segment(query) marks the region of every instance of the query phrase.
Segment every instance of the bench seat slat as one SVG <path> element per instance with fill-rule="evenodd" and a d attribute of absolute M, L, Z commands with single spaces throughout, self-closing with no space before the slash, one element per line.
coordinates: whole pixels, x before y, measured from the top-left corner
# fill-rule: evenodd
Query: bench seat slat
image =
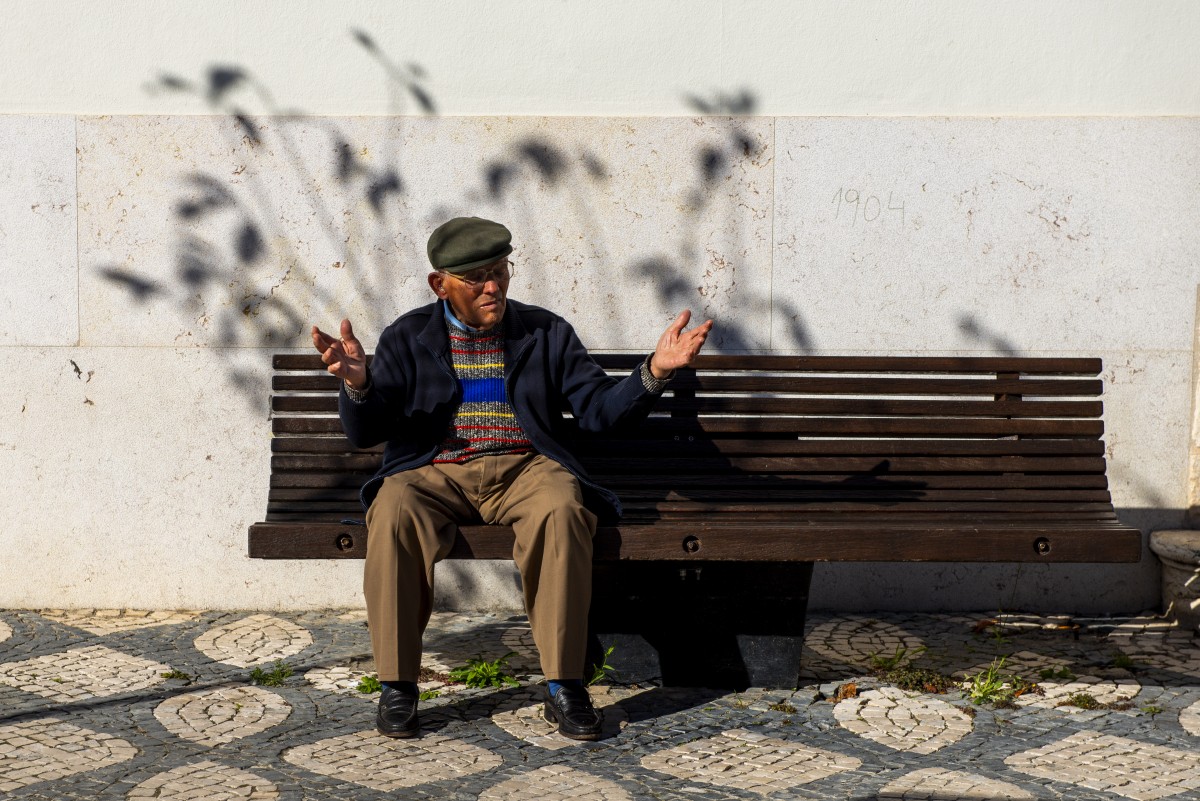
<path fill-rule="evenodd" d="M 679 523 L 660 522 L 648 526 L 626 525 L 600 528 L 594 541 L 596 560 L 611 560 L 786 561 L 1103 562 L 1136 561 L 1140 554 L 1140 535 L 1114 523 L 1017 522 L 1006 526 L 913 523 L 881 526 L 859 521 L 761 524 L 750 530 L 735 526 L 707 526 L 695 521 Z M 366 532 L 360 527 L 333 524 L 259 523 L 250 528 L 250 556 L 261 558 L 361 558 L 365 556 Z M 461 528 L 451 558 L 511 559 L 513 539 L 510 528 L 467 526 Z M 699 539 L 699 551 L 687 551 L 683 543 L 688 536 Z M 353 542 L 348 550 L 339 550 L 337 539 L 348 535 Z M 1050 547 L 1047 553 L 1038 552 L 1037 540 L 1046 540 Z"/>

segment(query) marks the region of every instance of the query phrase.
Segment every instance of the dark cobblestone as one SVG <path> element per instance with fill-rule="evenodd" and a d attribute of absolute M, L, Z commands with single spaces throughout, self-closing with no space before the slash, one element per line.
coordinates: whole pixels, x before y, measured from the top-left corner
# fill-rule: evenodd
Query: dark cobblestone
<path fill-rule="evenodd" d="M 614 687 L 598 700 L 622 726 L 609 738 L 592 744 L 561 743 L 540 720 L 540 697 L 529 690 L 541 680 L 535 656 L 521 645 L 525 618 L 479 614 L 437 614 L 425 640 L 430 663 L 444 668 L 519 651 L 509 662 L 522 687 L 456 690 L 422 704 L 423 737 L 406 745 L 373 735 L 374 697 L 345 688 L 370 667 L 369 641 L 362 613 L 338 610 L 295 613 L 197 612 L 165 623 L 140 625 L 133 615 L 0 612 L 11 634 L 0 643 L 0 797 L 16 799 L 127 799 L 166 772 L 181 771 L 178 784 L 162 784 L 159 798 L 222 775 L 249 774 L 276 799 L 472 799 L 523 786 L 524 797 L 555 799 L 554 782 L 582 782 L 600 798 L 648 799 L 877 798 L 916 781 L 944 781 L 943 797 L 953 797 L 953 780 L 993 781 L 1039 799 L 1199 797 L 1168 770 L 1176 764 L 1200 766 L 1200 738 L 1180 724 L 1180 714 L 1200 701 L 1200 642 L 1151 618 L 1076 620 L 1027 616 L 916 615 L 810 616 L 803 685 L 794 691 L 753 689 L 741 692 L 663 687 Z M 901 647 L 903 663 L 948 675 L 969 675 L 1001 658 L 1066 667 L 1072 675 L 1140 685 L 1125 708 L 1085 710 L 1034 704 L 1005 709 L 972 705 L 957 689 L 939 697 L 897 692 L 872 673 L 873 658 L 894 658 Z M 101 648 L 120 659 L 147 660 L 189 675 L 134 691 L 110 688 L 88 671 L 31 678 L 16 666 L 83 648 Z M 1050 778 L 1020 768 L 1069 738 L 1088 743 L 1096 735 L 1108 736 L 1093 747 L 1121 753 L 1136 781 L 1095 790 L 1085 786 L 1090 769 L 1064 758 Z M 279 685 L 248 693 L 252 668 L 229 663 L 270 658 L 269 648 L 297 647 L 302 649 L 282 659 L 294 672 Z M 55 719 L 79 732 L 77 749 L 33 747 L 31 738 Z M 341 737 L 347 764 L 322 774 L 322 765 L 297 757 Z M 832 697 L 848 681 L 869 697 L 843 708 L 861 714 L 860 733 L 848 729 Z M 106 747 L 113 737 L 131 747 L 119 763 L 92 767 L 85 749 Z M 252 648 L 244 654 L 199 650 L 196 640 L 217 630 L 230 633 L 221 648 Z M 183 735 L 210 730 L 233 731 L 234 740 L 208 745 Z M 743 763 L 725 769 L 713 761 L 732 742 L 746 755 Z M 677 750 L 693 755 L 664 773 L 651 758 Z M 318 686 L 318 676 L 340 664 L 343 684 Z M 187 716 L 167 725 L 154 713 L 165 703 Z M 388 769 L 396 770 L 397 790 L 375 789 Z M 254 634 L 265 626 L 292 644 L 273 644 Z M 490 766 L 476 771 L 463 754 L 487 755 Z M 945 729 L 946 720 L 966 717 L 970 730 Z M 772 789 L 763 784 L 771 775 L 795 784 Z M 936 736 L 941 746 L 926 754 L 918 746 Z M 842 761 L 820 773 L 805 772 L 834 758 Z M 228 790 L 216 783 L 203 791 L 215 799 Z M 420 748 L 446 751 L 424 763 Z"/>

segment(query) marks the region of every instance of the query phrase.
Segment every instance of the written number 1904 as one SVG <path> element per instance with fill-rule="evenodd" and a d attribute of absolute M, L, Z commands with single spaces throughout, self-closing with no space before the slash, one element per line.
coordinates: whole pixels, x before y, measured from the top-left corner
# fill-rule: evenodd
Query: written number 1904
<path fill-rule="evenodd" d="M 853 210 L 851 217 L 852 227 L 860 217 L 866 222 L 875 222 L 886 212 L 890 214 L 896 212 L 900 213 L 900 222 L 903 227 L 905 220 L 905 203 L 901 199 L 897 205 L 894 201 L 894 193 L 889 192 L 886 207 L 878 196 L 872 194 L 864 197 L 863 193 L 856 189 L 847 189 L 843 187 L 838 189 L 833 202 L 836 204 L 834 220 L 839 218 L 842 206 L 853 206 Z"/>

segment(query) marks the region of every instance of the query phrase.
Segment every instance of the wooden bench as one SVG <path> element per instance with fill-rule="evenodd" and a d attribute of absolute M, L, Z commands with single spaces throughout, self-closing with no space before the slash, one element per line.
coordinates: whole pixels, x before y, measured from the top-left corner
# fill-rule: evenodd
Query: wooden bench
<path fill-rule="evenodd" d="M 659 641 L 662 675 L 687 684 L 676 670 L 694 667 L 695 658 L 729 662 L 742 678 L 724 683 L 788 684 L 799 665 L 785 667 L 782 679 L 746 666 L 746 653 L 779 634 L 791 635 L 793 651 L 802 631 L 811 563 L 819 561 L 1136 562 L 1141 558 L 1141 532 L 1118 522 L 1107 485 L 1098 358 L 809 357 L 701 356 L 694 370 L 680 371 L 648 420 L 631 431 L 575 438 L 574 447 L 594 479 L 617 492 L 626 508 L 621 524 L 599 528 L 595 541 L 596 584 L 592 625 L 596 631 L 617 631 L 629 615 L 640 620 L 645 638 Z M 274 360 L 272 470 L 266 521 L 250 527 L 249 552 L 255 558 L 362 558 L 366 539 L 357 491 L 379 465 L 381 447 L 361 452 L 348 445 L 337 418 L 336 384 L 316 355 L 277 355 Z M 512 533 L 504 527 L 465 525 L 449 558 L 509 559 Z M 711 641 L 701 653 L 678 642 L 722 628 L 741 644 L 715 656 Z M 605 369 L 621 375 L 636 367 L 641 355 L 593 354 Z"/>

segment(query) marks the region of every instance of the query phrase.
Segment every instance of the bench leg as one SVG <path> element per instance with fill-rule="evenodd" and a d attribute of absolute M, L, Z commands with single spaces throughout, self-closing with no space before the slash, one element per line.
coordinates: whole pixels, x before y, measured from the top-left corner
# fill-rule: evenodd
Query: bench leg
<path fill-rule="evenodd" d="M 798 684 L 806 612 L 812 563 L 630 562 L 596 562 L 593 571 L 593 592 L 589 626 L 589 664 L 595 664 L 609 646 L 615 647 L 609 661 L 618 671 L 617 679 L 625 683 L 660 683 L 664 685 L 740 689 L 748 687 L 795 688 Z"/>

